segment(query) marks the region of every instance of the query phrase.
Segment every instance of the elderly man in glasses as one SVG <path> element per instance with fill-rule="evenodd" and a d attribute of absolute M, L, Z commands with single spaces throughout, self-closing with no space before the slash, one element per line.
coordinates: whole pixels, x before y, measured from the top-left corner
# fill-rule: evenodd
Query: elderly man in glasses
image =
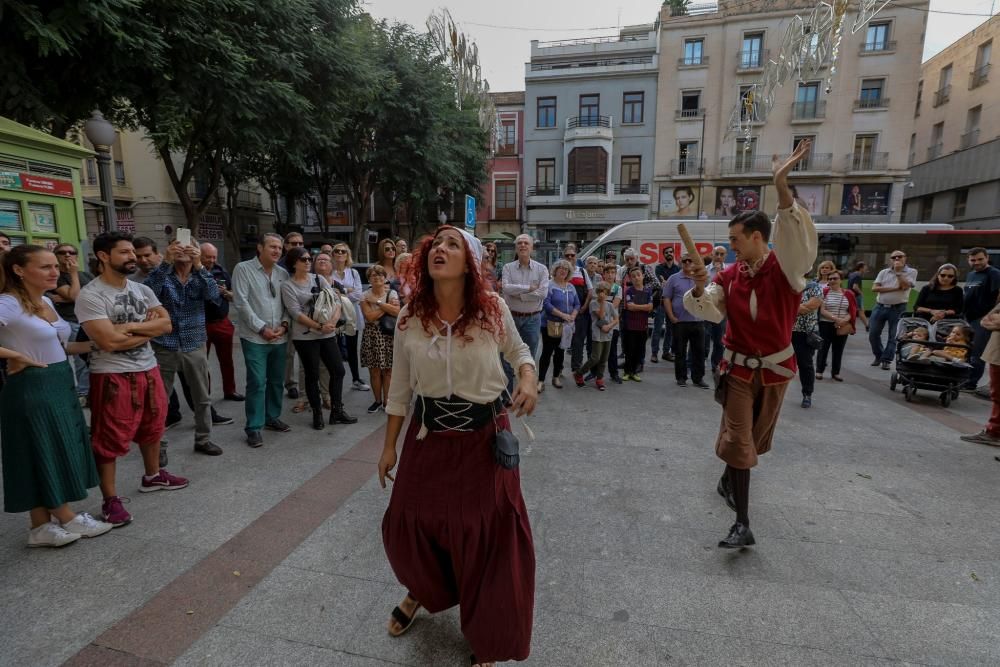
<path fill-rule="evenodd" d="M 896 345 L 896 331 L 899 319 L 908 306 L 910 294 L 917 280 L 917 270 L 906 264 L 906 255 L 903 251 L 897 250 L 890 253 L 890 266 L 880 271 L 875 280 L 872 289 L 876 296 L 877 303 L 871 314 L 870 323 L 869 340 L 874 359 L 870 366 L 880 366 L 884 370 L 890 370 Z M 882 333 L 888 324 L 887 342 L 883 346 Z"/>
<path fill-rule="evenodd" d="M 291 428 L 281 420 L 283 379 L 285 375 L 287 340 L 289 322 L 281 299 L 281 285 L 290 278 L 288 272 L 278 264 L 282 251 L 282 238 L 276 234 L 265 233 L 257 246 L 258 257 L 237 264 L 232 275 L 234 299 L 232 303 L 246 366 L 247 382 L 245 406 L 247 445 L 254 448 L 264 445 L 260 430 L 265 427 L 272 431 L 287 432 Z"/>

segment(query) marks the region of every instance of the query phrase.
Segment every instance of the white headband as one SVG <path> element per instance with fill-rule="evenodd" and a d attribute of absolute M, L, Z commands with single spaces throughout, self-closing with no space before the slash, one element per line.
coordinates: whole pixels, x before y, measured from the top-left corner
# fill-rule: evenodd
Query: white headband
<path fill-rule="evenodd" d="M 475 258 L 477 262 L 481 262 L 484 252 L 483 246 L 480 240 L 466 230 L 459 229 L 457 230 L 461 233 Z"/>

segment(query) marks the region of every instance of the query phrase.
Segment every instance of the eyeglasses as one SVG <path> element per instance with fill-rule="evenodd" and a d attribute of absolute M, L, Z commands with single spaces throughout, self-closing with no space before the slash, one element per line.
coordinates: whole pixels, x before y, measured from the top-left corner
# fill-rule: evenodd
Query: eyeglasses
<path fill-rule="evenodd" d="M 689 259 L 683 259 L 682 262 L 684 264 L 693 263 L 693 260 Z"/>
<path fill-rule="evenodd" d="M 347 250 L 343 249 L 335 249 L 333 252 L 333 254 L 347 254 Z"/>
<path fill-rule="evenodd" d="M 71 256 L 77 256 L 78 252 L 74 250 L 60 250 L 62 251 L 58 251 L 54 254 L 58 255 Z"/>
<path fill-rule="evenodd" d="M 903 255 L 892 255 L 890 258 L 894 260 L 903 259 L 907 256 Z"/>

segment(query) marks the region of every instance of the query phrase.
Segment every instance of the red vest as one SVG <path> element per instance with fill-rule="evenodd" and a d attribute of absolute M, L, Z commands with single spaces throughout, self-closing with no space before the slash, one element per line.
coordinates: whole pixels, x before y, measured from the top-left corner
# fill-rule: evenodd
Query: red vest
<path fill-rule="evenodd" d="M 801 294 L 793 289 L 782 271 L 776 256 L 772 251 L 760 269 L 752 278 L 740 271 L 740 262 L 735 263 L 716 275 L 714 281 L 724 289 L 727 324 L 723 339 L 724 346 L 741 354 L 765 357 L 790 347 L 792 331 L 801 301 Z M 762 377 L 763 384 L 780 384 L 791 380 L 765 368 Z M 729 370 L 733 376 L 746 381 L 752 381 L 752 371 L 744 366 L 732 365 Z M 757 310 L 756 321 L 751 317 L 750 308 L 751 291 L 756 294 Z M 794 353 L 789 358 L 779 364 L 795 372 L 797 368 Z"/>

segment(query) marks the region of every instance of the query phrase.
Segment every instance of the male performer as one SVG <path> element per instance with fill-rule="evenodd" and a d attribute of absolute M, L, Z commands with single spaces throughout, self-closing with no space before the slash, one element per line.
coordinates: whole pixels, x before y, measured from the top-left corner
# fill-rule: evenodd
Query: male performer
<path fill-rule="evenodd" d="M 770 450 L 772 437 L 787 384 L 795 376 L 796 366 L 791 334 L 805 284 L 804 275 L 810 270 L 817 253 L 817 234 L 809 213 L 795 203 L 786 176 L 809 153 L 811 141 L 803 141 L 783 164 L 776 156 L 773 160 L 774 183 L 778 194 L 778 212 L 775 224 L 763 212 L 742 212 L 729 222 L 729 242 L 737 261 L 708 283 L 708 269 L 703 264 L 694 266 L 695 287 L 685 295 L 684 304 L 689 312 L 716 323 L 728 316 L 720 381 L 724 384 L 723 415 L 715 453 L 727 464 L 717 489 L 736 513 L 736 522 L 718 546 L 724 548 L 740 548 L 755 544 L 748 517 L 750 469 L 756 465 L 758 456 Z"/>

